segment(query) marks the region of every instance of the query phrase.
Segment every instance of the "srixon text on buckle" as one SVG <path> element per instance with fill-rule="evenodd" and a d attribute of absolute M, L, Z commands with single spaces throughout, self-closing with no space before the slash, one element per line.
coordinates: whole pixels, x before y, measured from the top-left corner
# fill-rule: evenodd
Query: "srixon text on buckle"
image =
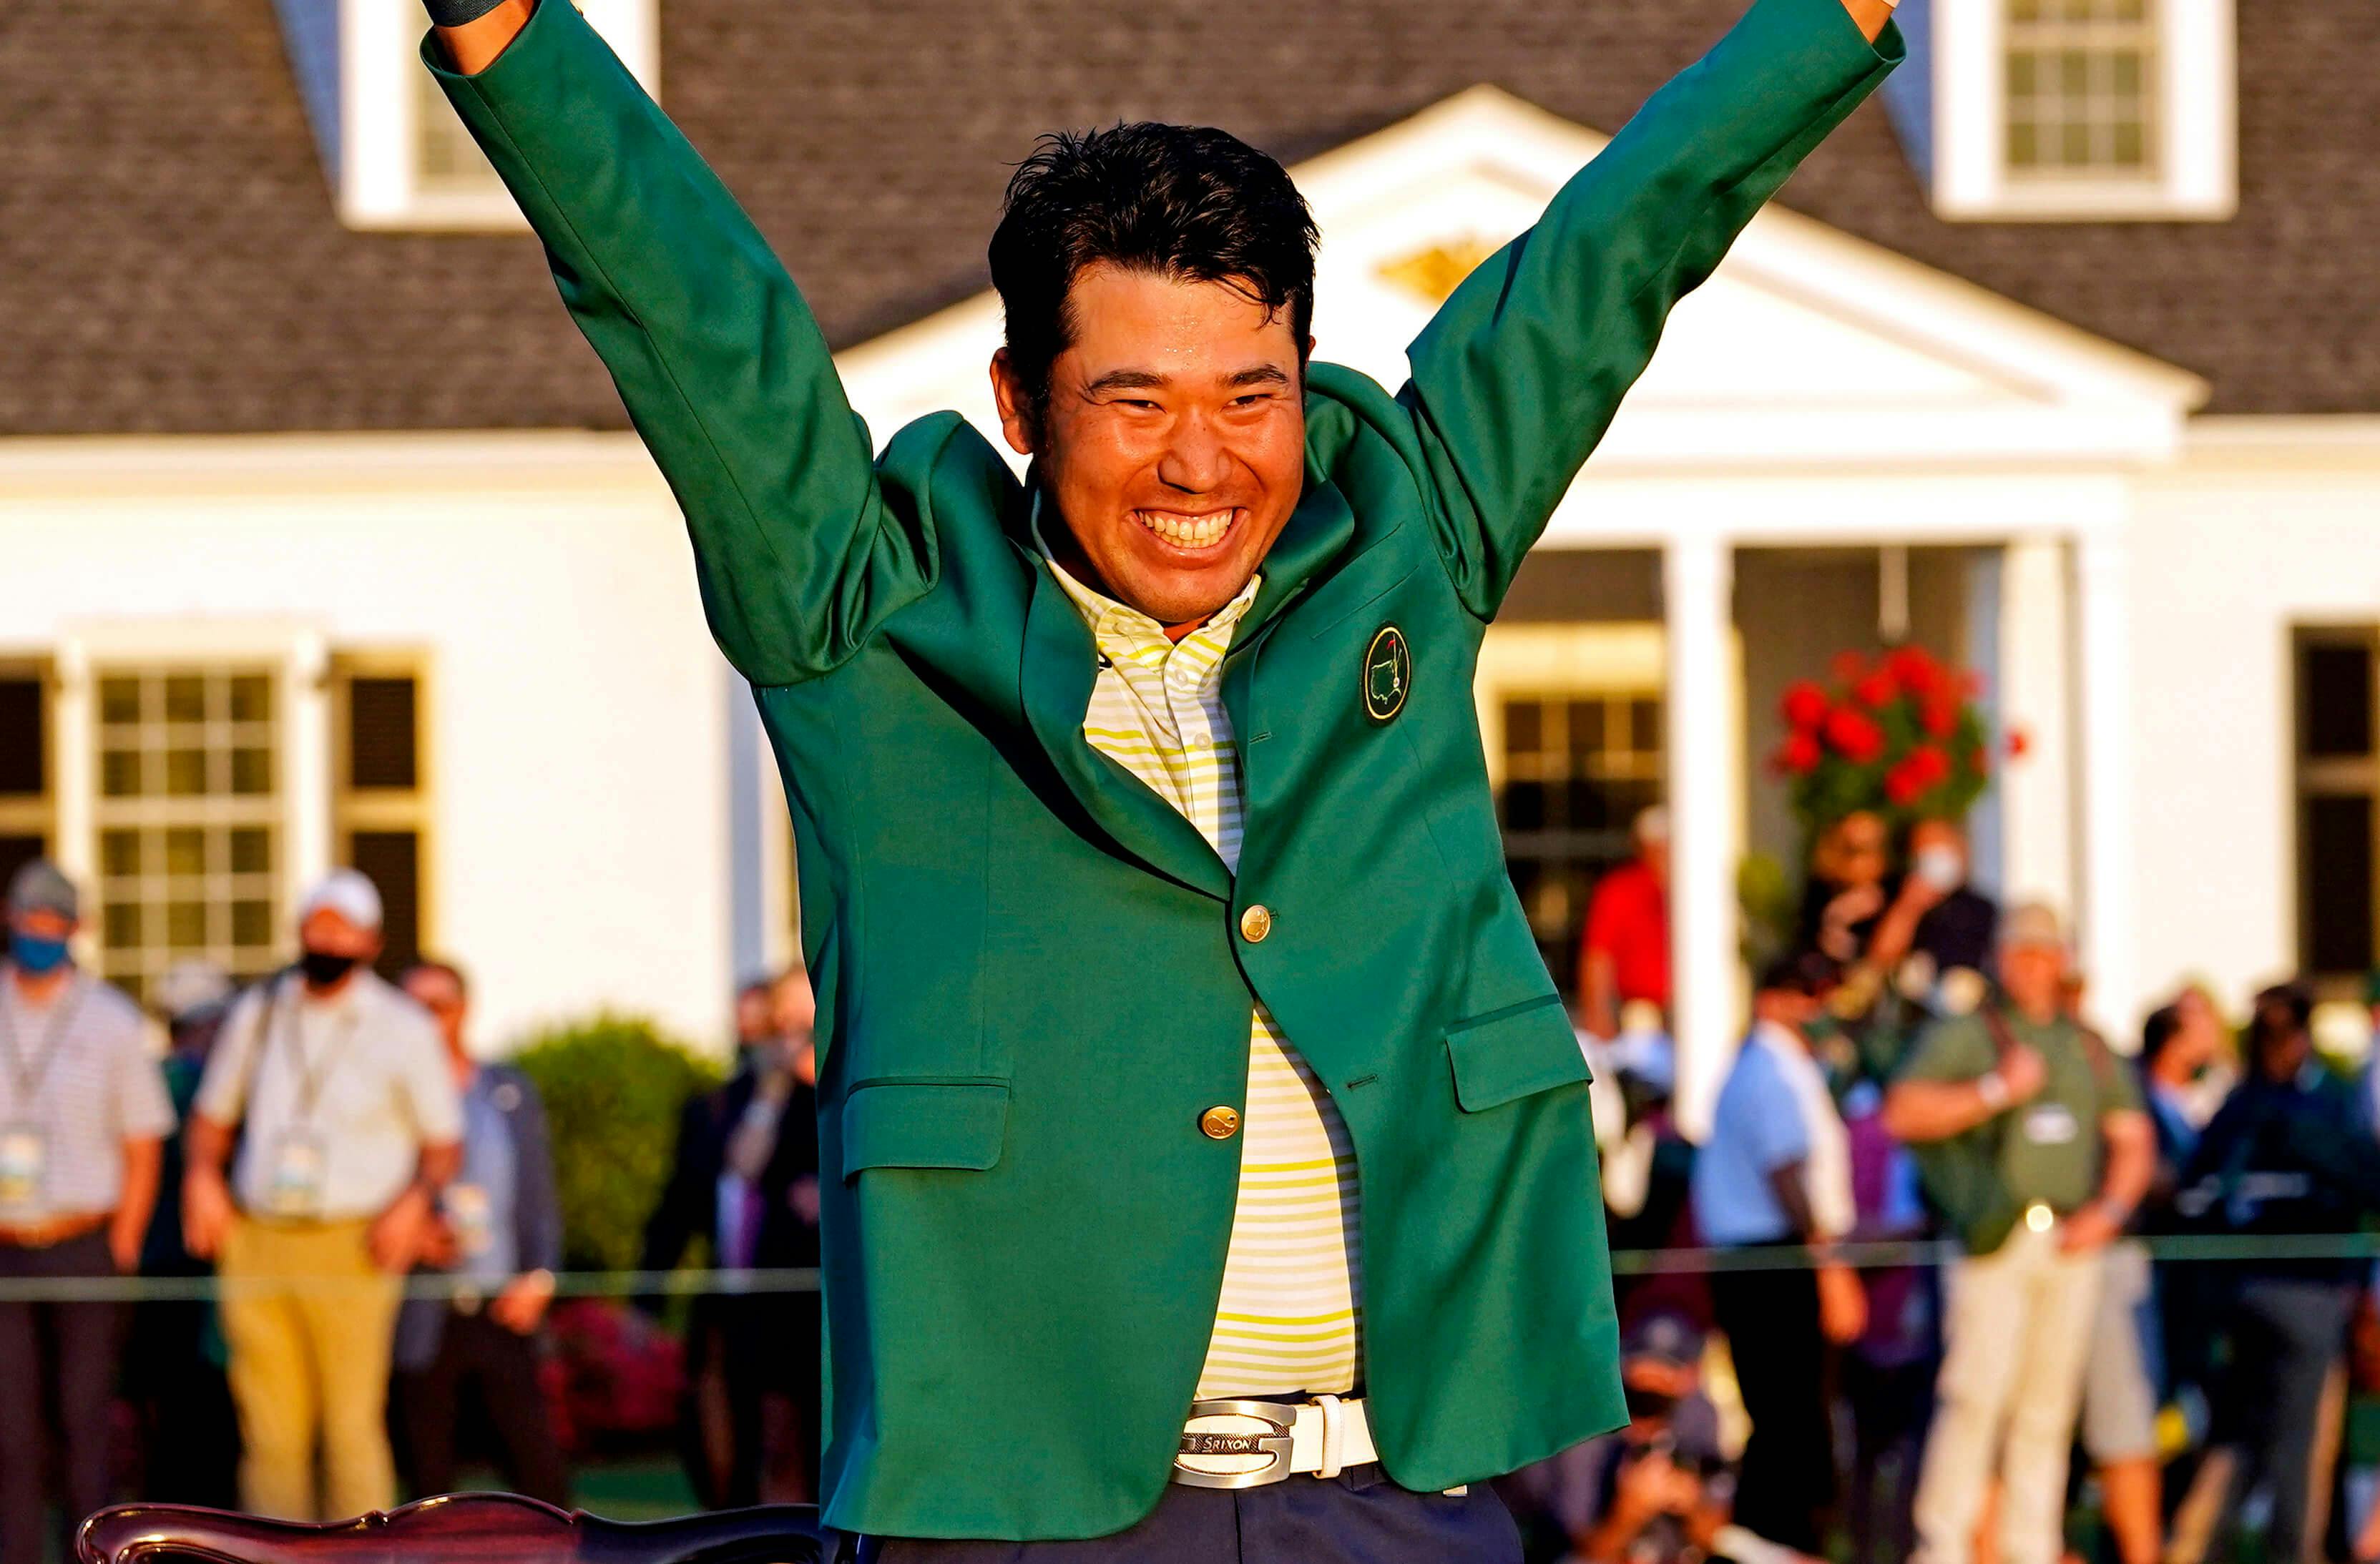
<path fill-rule="evenodd" d="M 1295 1408 L 1270 1402 L 1248 1400 L 1194 1401 L 1180 1443 L 1172 1480 L 1187 1485 L 1229 1489 L 1264 1485 L 1285 1480 L 1291 1473 Z"/>

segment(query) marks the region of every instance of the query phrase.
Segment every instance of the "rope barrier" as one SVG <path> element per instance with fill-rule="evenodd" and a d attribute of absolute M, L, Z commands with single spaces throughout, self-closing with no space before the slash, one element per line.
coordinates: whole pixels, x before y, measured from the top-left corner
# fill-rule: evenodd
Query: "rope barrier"
<path fill-rule="evenodd" d="M 89 1278 L 0 1278 L 0 1302 L 212 1302 L 244 1291 L 342 1291 L 381 1285 L 367 1279 L 320 1276 L 168 1277 L 128 1276 Z M 604 1298 L 786 1295 L 818 1291 L 820 1273 L 811 1267 L 776 1269 L 566 1271 L 554 1276 L 558 1298 Z M 2123 1241 L 2142 1245 L 2158 1262 L 2221 1264 L 2313 1261 L 2380 1262 L 2380 1231 L 2293 1235 L 2192 1234 Z M 1808 1249 L 1782 1245 L 1731 1249 L 1707 1247 L 1613 1251 L 1612 1272 L 1619 1277 L 1735 1273 L 1809 1268 L 1815 1262 Z M 1939 1265 L 1957 1261 L 1964 1251 L 1953 1241 L 1933 1239 L 1840 1244 L 1829 1261 L 1861 1270 Z M 483 1284 L 447 1275 L 422 1272 L 403 1279 L 402 1291 L 407 1299 L 484 1301 L 492 1291 Z"/>

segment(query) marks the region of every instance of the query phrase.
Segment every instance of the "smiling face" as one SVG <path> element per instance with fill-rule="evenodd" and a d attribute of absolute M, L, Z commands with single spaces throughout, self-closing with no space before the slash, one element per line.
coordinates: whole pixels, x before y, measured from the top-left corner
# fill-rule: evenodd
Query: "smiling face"
<path fill-rule="evenodd" d="M 1303 372 L 1305 350 L 1284 316 L 1226 284 L 1183 280 L 1101 263 L 1077 273 L 1066 297 L 1072 340 L 1053 361 L 1046 406 L 1036 409 L 1002 350 L 991 371 L 1006 436 L 1015 450 L 1033 456 L 1064 527 L 1047 540 L 1071 571 L 1180 635 L 1232 600 L 1258 568 L 1299 501 L 1304 478 Z"/>

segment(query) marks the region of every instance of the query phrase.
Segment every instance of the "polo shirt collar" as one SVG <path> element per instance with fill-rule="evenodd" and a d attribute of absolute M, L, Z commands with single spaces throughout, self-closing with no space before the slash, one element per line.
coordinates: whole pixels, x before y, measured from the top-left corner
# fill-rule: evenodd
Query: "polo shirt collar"
<path fill-rule="evenodd" d="M 1104 652 L 1115 646 L 1135 650 L 1155 643 L 1170 649 L 1173 644 L 1155 618 L 1082 582 L 1060 563 L 1047 541 L 1040 494 L 1037 489 L 1032 521 L 1032 538 L 1052 575 Z M 1254 604 L 1264 579 L 1261 571 L 1250 578 L 1233 599 L 1201 624 L 1192 635 L 1230 640 L 1231 633 Z"/>

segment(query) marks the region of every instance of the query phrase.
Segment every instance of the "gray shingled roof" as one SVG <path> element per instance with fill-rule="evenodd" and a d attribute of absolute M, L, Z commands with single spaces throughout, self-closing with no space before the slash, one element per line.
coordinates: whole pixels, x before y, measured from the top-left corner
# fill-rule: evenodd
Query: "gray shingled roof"
<path fill-rule="evenodd" d="M 0 23 L 0 433 L 624 425 L 617 399 L 558 307 L 533 242 L 523 236 L 355 235 L 337 223 L 269 0 L 12 0 Z M 840 346 L 982 286 L 982 251 L 1009 160 L 1043 127 L 1137 117 L 1216 121 L 1293 160 L 1343 141 L 1478 81 L 1491 81 L 1578 122 L 1609 129 L 1726 26 L 1742 0 L 1344 0 L 1305 6 L 1254 0 L 662 0 L 666 103 L 779 246 Z M 2380 411 L 2380 295 L 2370 259 L 2380 246 L 2380 34 L 2362 6 L 2334 0 L 2259 0 L 2242 9 L 2242 214 L 2230 224 L 1944 224 L 1932 218 L 1880 105 L 1864 107 L 1785 191 L 1786 204 L 2208 377 L 2221 412 Z"/>

